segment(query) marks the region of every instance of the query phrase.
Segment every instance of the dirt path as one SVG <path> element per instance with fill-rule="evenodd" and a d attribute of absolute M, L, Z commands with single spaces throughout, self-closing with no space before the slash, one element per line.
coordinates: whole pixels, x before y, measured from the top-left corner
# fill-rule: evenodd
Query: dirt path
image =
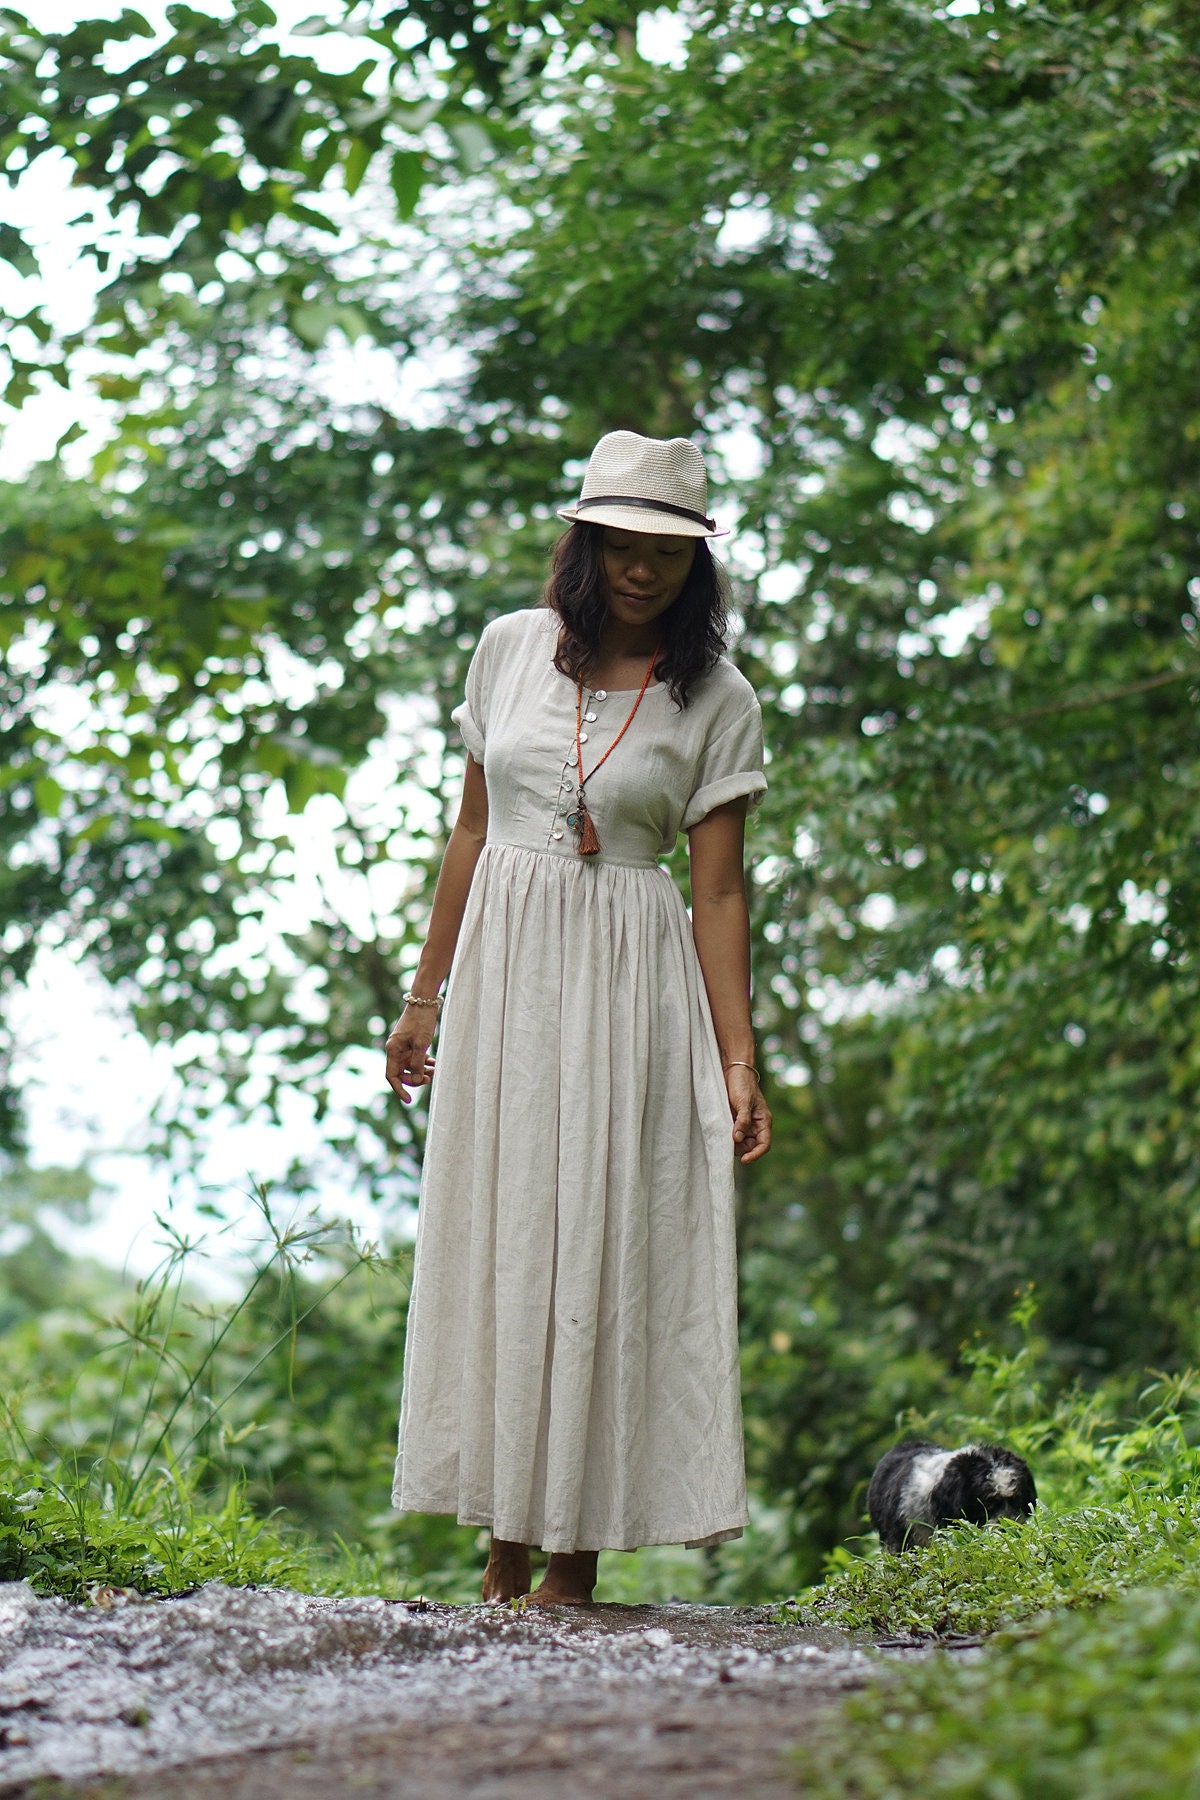
<path fill-rule="evenodd" d="M 80 1608 L 36 1599 L 23 1587 L 0 1588 L 0 1796 L 86 1795 L 171 1800 L 216 1795 L 227 1800 L 350 1800 L 359 1795 L 398 1800 L 558 1800 L 594 1795 L 609 1800 L 784 1800 L 797 1794 L 783 1757 L 816 1714 L 866 1678 L 871 1666 L 864 1654 L 840 1636 L 773 1624 L 765 1609 L 612 1606 L 550 1616 L 482 1607 L 414 1606 L 211 1587 L 182 1600 Z"/>

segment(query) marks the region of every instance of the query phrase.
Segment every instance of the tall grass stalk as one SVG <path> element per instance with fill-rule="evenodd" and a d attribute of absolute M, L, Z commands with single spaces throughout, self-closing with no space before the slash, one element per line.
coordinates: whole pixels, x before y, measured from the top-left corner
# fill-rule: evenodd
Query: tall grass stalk
<path fill-rule="evenodd" d="M 351 1223 L 326 1221 L 315 1215 L 281 1226 L 272 1213 L 268 1191 L 258 1184 L 251 1195 L 267 1231 L 268 1254 L 255 1270 L 239 1300 L 222 1315 L 183 1300 L 188 1258 L 204 1246 L 186 1242 L 167 1225 L 172 1238 L 168 1256 L 146 1283 L 149 1320 L 169 1298 L 170 1314 L 157 1351 L 156 1365 L 146 1390 L 134 1440 L 127 1453 L 131 1465 L 142 1459 L 130 1478 L 135 1492 L 166 1445 L 185 1407 L 214 1370 L 223 1345 L 251 1309 L 258 1294 L 274 1278 L 291 1303 L 286 1323 L 261 1349 L 249 1367 L 229 1386 L 220 1400 L 208 1400 L 209 1413 L 173 1451 L 177 1459 L 186 1460 L 223 1411 L 278 1349 L 290 1341 L 294 1344 L 297 1331 L 360 1267 L 379 1268 L 383 1260 L 377 1246 L 363 1243 Z M 182 1302 L 196 1315 L 222 1322 L 191 1371 L 174 1337 L 176 1315 Z M 299 1269 L 329 1255 L 340 1255 L 345 1267 L 305 1306 L 296 1307 L 296 1276 Z M 183 1383 L 168 1409 L 153 1442 L 143 1454 L 140 1439 L 158 1398 L 161 1372 L 168 1365 Z M 136 1319 L 127 1325 L 119 1317 L 109 1322 L 134 1346 L 146 1343 L 149 1331 Z"/>
<path fill-rule="evenodd" d="M 77 1598 L 99 1585 L 172 1593 L 206 1579 L 289 1582 L 300 1587 L 358 1585 L 365 1572 L 362 1555 L 346 1546 L 326 1558 L 286 1527 L 275 1509 L 257 1514 L 248 1502 L 246 1470 L 238 1448 L 262 1429 L 261 1419 L 235 1417 L 235 1404 L 263 1369 L 298 1333 L 351 1277 L 363 1270 L 403 1277 L 406 1259 L 388 1257 L 347 1223 L 309 1216 L 280 1219 L 265 1187 L 256 1186 L 251 1196 L 262 1229 L 245 1286 L 225 1307 L 205 1299 L 192 1273 L 224 1231 L 189 1240 L 160 1217 L 166 1253 L 156 1269 L 136 1285 L 130 1306 L 93 1316 L 98 1342 L 71 1367 L 66 1407 L 29 1384 L 23 1392 L 0 1394 L 0 1579 L 30 1579 L 42 1590 Z M 107 1418 L 79 1418 L 75 1404 L 91 1383 L 108 1396 Z"/>

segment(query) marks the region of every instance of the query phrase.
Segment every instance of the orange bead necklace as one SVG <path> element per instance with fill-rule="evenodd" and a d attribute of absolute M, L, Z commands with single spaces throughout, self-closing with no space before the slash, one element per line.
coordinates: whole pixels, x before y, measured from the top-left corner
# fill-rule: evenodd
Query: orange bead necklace
<path fill-rule="evenodd" d="M 651 656 L 641 685 L 629 714 L 613 742 L 586 775 L 583 771 L 581 734 L 584 686 L 581 680 L 577 684 L 576 731 L 575 735 L 576 765 L 578 780 L 575 809 L 567 818 L 568 825 L 575 831 L 577 854 L 584 857 L 598 855 L 600 845 L 587 804 L 585 785 L 614 751 L 631 725 L 651 680 L 658 655 L 657 649 Z"/>

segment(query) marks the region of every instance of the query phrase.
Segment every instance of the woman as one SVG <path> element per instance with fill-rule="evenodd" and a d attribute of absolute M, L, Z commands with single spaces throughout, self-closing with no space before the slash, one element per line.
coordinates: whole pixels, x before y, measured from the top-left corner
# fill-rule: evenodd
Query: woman
<path fill-rule="evenodd" d="M 469 754 L 462 806 L 442 863 L 427 937 L 403 1014 L 387 1040 L 387 1081 L 402 1100 L 430 1079 L 439 987 L 453 963 L 429 1122 L 407 1343 L 394 1503 L 401 1510 L 452 1513 L 493 1533 L 482 1593 L 496 1602 L 529 1593 L 531 1545 L 550 1552 L 535 1604 L 589 1604 L 599 1550 L 662 1543 L 708 1544 L 739 1535 L 746 1520 L 736 1329 L 733 1157 L 753 1163 L 770 1147 L 770 1118 L 755 1069 L 743 852 L 745 807 L 764 790 L 760 713 L 752 688 L 722 655 L 723 580 L 709 553 L 704 462 L 694 444 L 620 431 L 600 440 L 557 549 L 545 607 L 497 618 L 482 633 L 456 717 Z M 683 828 L 689 835 L 693 919 L 660 861 Z"/>

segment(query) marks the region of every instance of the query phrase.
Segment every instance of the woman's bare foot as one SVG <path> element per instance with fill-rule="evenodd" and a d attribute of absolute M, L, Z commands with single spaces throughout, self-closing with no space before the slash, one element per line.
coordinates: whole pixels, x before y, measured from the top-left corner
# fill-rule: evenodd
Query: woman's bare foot
<path fill-rule="evenodd" d="M 540 1606 L 586 1606 L 591 1604 L 597 1577 L 598 1552 L 551 1553 L 544 1577 L 538 1587 L 529 1597 L 528 1604 Z"/>
<path fill-rule="evenodd" d="M 488 1562 L 483 1576 L 482 1597 L 485 1602 L 505 1602 L 528 1594 L 531 1583 L 531 1567 L 529 1546 L 492 1537 Z"/>

